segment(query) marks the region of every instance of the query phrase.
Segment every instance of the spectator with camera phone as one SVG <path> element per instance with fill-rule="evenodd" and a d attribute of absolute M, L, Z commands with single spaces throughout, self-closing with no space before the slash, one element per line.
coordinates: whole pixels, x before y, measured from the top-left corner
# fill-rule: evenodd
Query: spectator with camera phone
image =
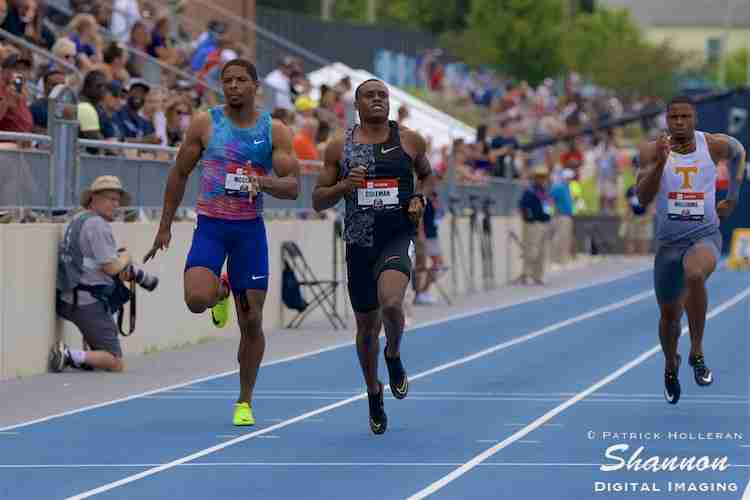
<path fill-rule="evenodd" d="M 31 69 L 31 61 L 24 56 L 14 53 L 5 58 L 0 66 L 0 131 L 6 131 L 24 133 L 31 133 L 33 129 L 33 121 L 31 112 L 28 105 L 25 88 L 27 78 L 25 73 Z"/>
<path fill-rule="evenodd" d="M 101 176 L 94 181 L 90 188 L 81 193 L 81 205 L 85 210 L 75 216 L 66 229 L 59 251 L 57 286 L 58 295 L 57 304 L 57 314 L 76 325 L 91 350 L 86 351 L 70 349 L 60 341 L 51 351 L 49 360 L 51 371 L 59 372 L 68 366 L 81 369 L 100 369 L 116 372 L 124 371 L 118 327 L 111 315 L 130 299 L 130 292 L 122 282 L 134 280 L 150 292 L 159 284 L 157 279 L 133 268 L 130 255 L 126 248 L 116 246 L 111 224 L 119 207 L 129 205 L 130 197 L 116 176 Z"/>

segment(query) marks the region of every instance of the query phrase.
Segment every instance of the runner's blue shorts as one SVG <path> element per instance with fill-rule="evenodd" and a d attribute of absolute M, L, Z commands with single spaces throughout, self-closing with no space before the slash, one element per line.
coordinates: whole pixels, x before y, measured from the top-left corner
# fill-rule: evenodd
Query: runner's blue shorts
<path fill-rule="evenodd" d="M 233 293 L 249 290 L 267 290 L 269 270 L 268 245 L 265 225 L 262 217 L 249 220 L 226 220 L 199 215 L 194 233 L 191 247 L 186 260 L 185 271 L 193 267 L 206 267 L 219 277 L 226 259 L 229 279 Z"/>

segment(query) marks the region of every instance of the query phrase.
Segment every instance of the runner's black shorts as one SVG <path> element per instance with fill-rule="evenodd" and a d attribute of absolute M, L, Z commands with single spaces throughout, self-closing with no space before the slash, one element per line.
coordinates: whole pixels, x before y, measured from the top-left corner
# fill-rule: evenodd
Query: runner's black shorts
<path fill-rule="evenodd" d="M 377 283 L 381 273 L 387 270 L 397 270 L 410 277 L 412 265 L 409 255 L 409 248 L 412 243 L 413 231 L 401 231 L 377 242 L 371 247 L 365 247 L 354 244 L 347 244 L 347 255 L 348 289 L 353 310 L 358 313 L 366 313 L 379 309 L 378 290 Z"/>

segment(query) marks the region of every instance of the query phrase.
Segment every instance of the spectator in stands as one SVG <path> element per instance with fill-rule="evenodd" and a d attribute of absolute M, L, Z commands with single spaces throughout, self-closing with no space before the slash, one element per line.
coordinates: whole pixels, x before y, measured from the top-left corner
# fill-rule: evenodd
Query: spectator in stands
<path fill-rule="evenodd" d="M 97 108 L 102 138 L 106 140 L 116 141 L 120 142 L 123 138 L 123 134 L 114 120 L 114 114 L 124 105 L 122 88 L 118 81 L 111 81 L 106 86 L 100 104 Z M 107 154 L 113 153 L 118 155 L 117 150 L 108 149 L 104 151 Z"/>
<path fill-rule="evenodd" d="M 146 53 L 150 44 L 150 36 L 147 30 L 145 23 L 141 21 L 137 21 L 132 25 L 129 40 L 130 47 L 136 49 L 142 53 Z M 147 59 L 142 55 L 135 53 L 130 53 L 126 67 L 127 71 L 131 77 L 139 78 L 143 78 L 145 74 Z"/>
<path fill-rule="evenodd" d="M 55 44 L 55 36 L 44 24 L 45 10 L 43 6 L 39 4 L 38 0 L 26 0 L 24 7 L 26 10 L 21 15 L 20 20 L 23 27 L 25 39 L 36 45 L 48 50 Z"/>
<path fill-rule="evenodd" d="M 196 91 L 191 81 L 181 79 L 176 81 L 170 90 L 174 95 L 183 97 L 188 100 L 192 108 L 197 109 L 201 108 L 201 97 Z"/>
<path fill-rule="evenodd" d="M 93 4 L 92 8 L 91 13 L 95 18 L 99 26 L 111 32 L 110 25 L 111 25 L 112 9 L 112 4 L 107 1 L 109 0 L 100 0 Z"/>
<path fill-rule="evenodd" d="M 312 117 L 306 117 L 303 121 L 303 125 L 295 135 L 293 141 L 293 145 L 296 155 L 299 160 L 319 160 L 320 156 L 315 142 L 318 131 L 318 121 Z M 303 171 L 317 171 L 317 169 L 312 169 L 307 165 L 303 165 Z"/>
<path fill-rule="evenodd" d="M 597 156 L 597 177 L 600 200 L 600 211 L 604 214 L 614 214 L 616 210 L 616 205 L 618 194 L 618 179 L 619 175 L 617 161 L 618 153 L 613 130 L 608 130 L 605 138 L 600 144 Z"/>
<path fill-rule="evenodd" d="M 4 30 L 18 37 L 25 37 L 26 22 L 24 20 L 30 8 L 30 0 L 7 0 L 7 12 L 2 24 L 0 27 Z"/>
<path fill-rule="evenodd" d="M 337 112 L 337 108 L 340 98 L 337 92 L 333 88 L 326 85 L 321 85 L 320 90 L 320 98 L 318 110 L 316 112 L 316 116 L 320 121 L 325 121 L 329 128 L 329 129 L 333 130 L 344 126 L 344 122 L 340 120 Z"/>
<path fill-rule="evenodd" d="M 544 285 L 543 281 L 549 224 L 553 208 L 552 201 L 548 195 L 546 186 L 548 178 L 548 172 L 546 167 L 540 166 L 533 169 L 532 178 L 529 186 L 522 196 L 519 205 L 523 221 L 522 249 L 523 263 L 522 275 L 516 281 L 524 285 L 530 278 L 533 284 Z"/>
<path fill-rule="evenodd" d="M 126 142 L 130 142 L 152 144 L 160 144 L 161 141 L 155 132 L 154 125 L 146 119 L 140 116 L 139 112 L 143 107 L 146 97 L 150 90 L 150 86 L 144 81 L 140 79 L 132 78 L 128 87 L 126 104 L 115 114 L 114 119 L 115 124 L 122 132 Z"/>
<path fill-rule="evenodd" d="M 6 20 L 8 16 L 8 12 L 9 8 L 8 5 L 7 0 L 0 0 L 0 27 L 7 30 L 6 27 Z"/>
<path fill-rule="evenodd" d="M 499 132 L 491 140 L 490 145 L 489 158 L 493 166 L 493 176 L 510 179 L 519 177 L 515 165 L 516 161 L 516 155 L 520 146 L 514 135 L 510 121 L 505 121 L 500 124 Z"/>
<path fill-rule="evenodd" d="M 140 8 L 137 0 L 114 0 L 110 25 L 111 31 L 116 39 L 123 43 L 129 42 L 132 28 L 135 23 L 141 20 Z"/>
<path fill-rule="evenodd" d="M 562 173 L 559 177 L 552 185 L 550 189 L 550 195 L 554 203 L 555 210 L 554 223 L 555 231 L 552 246 L 552 260 L 556 263 L 562 265 L 567 264 L 571 257 L 574 243 L 573 238 L 573 219 L 574 209 L 572 197 L 570 191 L 569 183 L 573 179 L 574 173 L 569 169 L 564 169 Z"/>
<path fill-rule="evenodd" d="M 166 107 L 166 126 L 167 146 L 172 147 L 179 147 L 183 141 L 186 132 L 192 117 L 190 102 L 185 98 L 181 96 L 172 96 L 168 101 Z"/>
<path fill-rule="evenodd" d="M 86 72 L 94 68 L 97 64 L 101 63 L 100 39 L 98 33 L 98 25 L 94 17 L 90 14 L 77 14 L 71 21 L 66 29 L 68 38 L 75 44 L 76 50 L 76 59 L 80 70 Z"/>
<path fill-rule="evenodd" d="M 46 72 L 43 77 L 44 93 L 42 97 L 34 101 L 30 108 L 33 120 L 33 132 L 41 134 L 46 134 L 48 125 L 48 117 L 49 95 L 56 86 L 65 84 L 65 73 L 58 69 L 51 69 Z"/>
<path fill-rule="evenodd" d="M 27 103 L 27 90 L 25 73 L 29 71 L 32 62 L 24 56 L 14 53 L 5 58 L 0 66 L 0 131 L 6 131 L 24 133 L 31 133 L 33 129 L 33 119 Z"/>
<path fill-rule="evenodd" d="M 86 74 L 80 94 L 80 101 L 78 105 L 77 115 L 79 124 L 79 137 L 86 139 L 98 140 L 102 140 L 104 137 L 102 133 L 99 115 L 99 107 L 107 86 L 107 80 L 106 76 L 102 71 L 94 70 Z M 96 153 L 95 149 L 89 152 Z"/>
<path fill-rule="evenodd" d="M 160 140 L 159 144 L 163 145 L 167 145 L 166 128 L 166 117 L 164 112 L 165 98 L 164 92 L 159 88 L 154 88 L 146 94 L 144 104 L 142 109 L 140 115 L 151 123 L 155 130 L 156 135 Z"/>
<path fill-rule="evenodd" d="M 166 16 L 160 16 L 156 21 L 153 29 L 151 33 L 151 39 L 147 49 L 148 54 L 166 64 L 176 66 L 180 64 L 180 59 L 179 54 L 172 46 L 172 42 L 170 38 L 170 31 L 169 18 Z"/>
<path fill-rule="evenodd" d="M 264 80 L 265 84 L 273 90 L 273 98 L 274 108 L 281 108 L 290 110 L 294 110 L 294 105 L 291 96 L 291 77 L 293 70 L 294 62 L 292 57 L 285 57 L 276 69 L 269 73 Z"/>
<path fill-rule="evenodd" d="M 640 203 L 636 191 L 636 186 L 632 185 L 626 190 L 625 195 L 628 206 L 622 221 L 621 235 L 624 239 L 625 247 L 625 253 L 629 255 L 644 255 L 648 254 L 653 236 L 653 205 L 644 207 Z M 638 165 L 638 157 L 633 158 L 633 166 L 637 171 Z"/>
<path fill-rule="evenodd" d="M 583 164 L 583 154 L 577 145 L 575 139 L 570 139 L 568 142 L 568 149 L 560 155 L 560 162 L 563 168 L 571 169 L 574 172 L 576 181 L 580 179 L 580 170 Z"/>
<path fill-rule="evenodd" d="M 225 23 L 215 20 L 208 22 L 207 31 L 201 34 L 195 42 L 192 56 L 190 60 L 190 64 L 192 72 L 198 72 L 204 66 L 206 57 L 217 48 L 219 39 L 227 33 L 227 27 Z"/>
<path fill-rule="evenodd" d="M 127 85 L 130 77 L 127 71 L 126 66 L 128 59 L 128 53 L 116 42 L 111 42 L 105 49 L 102 56 L 103 60 L 103 64 L 99 65 L 97 69 L 101 70 L 107 77 L 110 82 L 117 82 L 122 86 Z"/>

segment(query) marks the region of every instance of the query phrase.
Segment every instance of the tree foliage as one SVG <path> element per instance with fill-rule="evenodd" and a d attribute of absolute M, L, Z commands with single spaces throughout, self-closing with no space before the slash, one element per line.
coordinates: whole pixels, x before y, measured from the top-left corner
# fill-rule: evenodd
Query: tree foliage
<path fill-rule="evenodd" d="M 521 79 L 525 79 L 534 84 L 541 82 L 544 78 L 558 74 L 564 67 L 560 48 L 563 34 L 563 3 L 559 0 L 473 0 L 468 19 L 468 29 L 476 34 L 479 45 L 469 48 L 487 63 L 495 65 L 510 74 Z"/>

